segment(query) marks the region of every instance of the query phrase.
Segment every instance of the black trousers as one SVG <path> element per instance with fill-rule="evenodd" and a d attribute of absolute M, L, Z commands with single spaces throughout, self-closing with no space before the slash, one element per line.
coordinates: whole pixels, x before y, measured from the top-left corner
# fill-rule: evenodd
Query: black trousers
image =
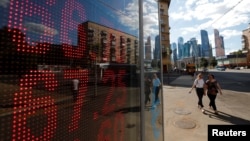
<path fill-rule="evenodd" d="M 73 90 L 73 101 L 76 102 L 78 94 L 78 90 Z"/>
<path fill-rule="evenodd" d="M 196 88 L 196 93 L 198 97 L 198 104 L 200 107 L 204 107 L 202 100 L 203 98 L 204 93 L 204 89 L 202 88 Z"/>
<path fill-rule="evenodd" d="M 149 101 L 150 103 L 150 97 L 151 91 L 149 90 L 150 91 L 145 91 L 145 103 L 146 105 Z"/>
<path fill-rule="evenodd" d="M 209 106 L 212 106 L 213 110 L 217 110 L 216 103 L 215 105 L 215 100 L 217 96 L 217 94 L 207 94 L 207 95 L 210 100 Z"/>
<path fill-rule="evenodd" d="M 160 87 L 159 86 L 155 86 L 155 103 L 159 102 L 159 91 Z"/>

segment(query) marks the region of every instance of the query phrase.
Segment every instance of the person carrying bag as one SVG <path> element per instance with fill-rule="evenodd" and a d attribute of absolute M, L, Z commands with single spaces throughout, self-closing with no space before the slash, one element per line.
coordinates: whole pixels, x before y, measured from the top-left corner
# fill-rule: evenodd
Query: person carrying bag
<path fill-rule="evenodd" d="M 221 87 L 220 86 L 216 79 L 215 79 L 213 74 L 209 74 L 208 77 L 208 79 L 205 84 L 205 91 L 207 91 L 207 95 L 210 101 L 209 106 L 212 110 L 213 109 L 215 114 L 219 114 L 218 113 L 215 101 L 218 92 L 222 95 Z"/>

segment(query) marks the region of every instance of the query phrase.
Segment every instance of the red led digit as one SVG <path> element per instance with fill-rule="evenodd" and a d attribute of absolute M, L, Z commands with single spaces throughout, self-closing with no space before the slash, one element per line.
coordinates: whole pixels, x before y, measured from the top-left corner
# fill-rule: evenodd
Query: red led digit
<path fill-rule="evenodd" d="M 55 79 L 55 75 L 51 72 L 45 71 L 41 73 L 37 71 L 30 71 L 30 75 L 25 75 L 25 77 L 20 80 L 20 90 L 14 94 L 14 106 L 13 111 L 12 140 L 49 140 L 54 136 L 57 125 L 57 107 L 55 104 L 55 100 L 50 96 L 39 97 L 35 98 L 33 95 L 33 87 L 38 84 L 36 83 L 39 81 L 44 81 L 45 85 L 45 88 L 50 91 L 52 91 L 57 87 L 58 83 Z M 27 119 L 33 115 L 35 116 L 37 110 L 41 110 L 42 109 L 47 118 L 47 126 L 43 127 L 43 131 L 40 136 L 37 136 L 33 134 L 31 129 L 27 126 Z"/>
<path fill-rule="evenodd" d="M 80 26 L 79 29 L 78 28 L 78 26 L 82 23 L 78 23 L 86 20 L 86 19 L 84 7 L 78 2 L 74 0 L 68 0 L 65 2 L 65 6 L 62 11 L 61 31 L 60 35 L 60 39 L 63 44 L 63 48 L 64 54 L 66 57 L 73 58 L 83 58 L 85 54 L 86 48 L 85 44 L 86 40 L 86 33 L 85 28 Z M 77 47 L 72 45 L 72 40 L 69 35 L 69 33 L 73 30 L 78 30 L 78 36 L 78 38 L 76 36 L 75 39 L 78 39 L 78 46 Z M 73 20 L 73 12 L 76 11 L 77 11 L 79 15 L 79 22 Z"/>
<path fill-rule="evenodd" d="M 114 127 L 113 129 L 114 141 L 122 141 L 124 140 L 124 136 L 125 130 L 124 132 L 125 123 L 124 114 L 120 113 L 117 113 L 115 116 Z"/>
<path fill-rule="evenodd" d="M 71 122 L 69 126 L 69 131 L 71 132 L 79 128 L 79 123 L 81 116 L 81 111 L 83 104 L 84 99 L 86 91 L 87 91 L 88 74 L 88 70 L 67 70 L 65 71 L 64 72 L 64 79 L 71 79 L 75 78 L 79 79 L 80 83 L 78 93 L 77 99 L 74 105 L 73 114 L 71 118 Z"/>
<path fill-rule="evenodd" d="M 97 139 L 99 141 L 117 141 L 123 141 L 124 139 L 124 133 L 125 133 L 124 129 L 125 125 L 124 120 L 125 122 L 124 115 L 122 113 L 118 113 L 115 115 L 114 124 L 112 124 L 111 119 L 108 119 L 103 122 L 102 123 L 100 127 L 98 132 Z"/>
<path fill-rule="evenodd" d="M 56 0 L 46 0 L 46 4 L 50 6 L 54 5 L 55 3 L 56 5 Z"/>
<path fill-rule="evenodd" d="M 122 80 L 126 72 L 126 70 L 120 70 L 118 74 L 119 75 L 115 75 L 114 71 L 110 70 L 106 70 L 104 74 L 103 80 L 105 84 L 108 80 L 111 80 L 112 85 L 111 83 L 110 89 L 105 100 L 104 105 L 102 110 L 102 114 L 106 114 L 113 111 L 115 108 L 115 104 L 117 104 L 119 106 L 123 106 L 125 102 L 126 98 L 126 88 L 125 90 L 126 85 Z M 121 92 L 120 95 L 116 97 L 116 103 L 112 103 L 111 100 L 114 99 L 114 89 L 116 84 L 115 81 L 116 78 L 114 77 L 117 77 L 119 90 L 122 90 L 122 94 Z"/>
<path fill-rule="evenodd" d="M 97 141 L 111 141 L 111 137 L 109 136 L 112 134 L 107 132 L 111 130 L 109 129 L 112 129 L 112 124 L 110 119 L 105 120 L 107 121 L 102 122 L 101 127 L 99 129 L 97 137 Z"/>
<path fill-rule="evenodd" d="M 8 27 L 10 28 L 10 32 L 14 30 L 14 33 L 12 37 L 12 41 L 17 44 L 17 51 L 27 52 L 39 54 L 46 53 L 49 49 L 49 45 L 48 43 L 52 43 L 53 41 L 53 37 L 56 33 L 56 31 L 54 28 L 54 23 L 51 19 L 51 14 L 48 10 L 48 5 L 52 5 L 55 4 L 55 0 L 46 0 L 47 6 L 43 7 L 42 6 L 35 3 L 30 0 L 10 0 L 10 7 L 9 14 Z M 34 32 L 39 32 L 40 36 L 39 40 L 35 43 L 31 38 L 27 36 L 27 31 Z M 40 17 L 41 21 L 40 23 L 30 22 L 24 21 L 25 16 L 26 17 L 31 17 L 33 16 Z M 37 31 L 33 31 L 33 30 L 38 28 L 43 30 Z M 47 43 L 48 44 L 41 44 L 43 43 Z M 44 12 L 39 12 L 42 11 Z"/>
<path fill-rule="evenodd" d="M 119 70 L 119 71 L 118 75 L 119 73 L 117 80 L 118 78 L 118 84 L 119 90 L 123 91 L 118 95 L 120 96 L 117 96 L 116 100 L 116 104 L 119 106 L 124 106 L 125 102 L 126 102 L 127 94 L 126 84 L 125 84 L 123 79 L 126 73 L 126 70 Z"/>
<path fill-rule="evenodd" d="M 115 75 L 114 71 L 110 70 L 107 70 L 104 72 L 103 81 L 105 83 L 109 80 L 111 79 L 111 84 L 110 89 L 106 97 L 102 111 L 103 116 L 104 115 L 110 112 L 114 111 L 115 107 L 114 102 L 112 105 L 111 103 L 113 102 L 110 102 L 113 97 L 112 97 L 114 92 L 115 82 Z"/>
<path fill-rule="evenodd" d="M 107 83 L 110 79 L 111 81 L 111 86 L 106 98 L 104 104 L 102 111 L 102 114 L 108 114 L 109 112 L 113 112 L 115 109 L 115 105 L 122 106 L 124 106 L 126 99 L 127 95 L 126 90 L 126 85 L 123 81 L 123 79 L 126 73 L 126 70 L 119 70 L 117 75 L 116 76 L 113 70 L 106 70 L 104 74 L 103 79 L 104 83 Z M 118 141 L 123 141 L 124 139 L 124 131 L 125 123 L 124 115 L 121 113 L 117 113 L 115 116 L 114 124 L 112 124 L 110 120 L 105 120 L 107 121 L 102 122 L 101 126 L 99 130 L 98 137 L 98 141 L 101 140 L 111 140 L 111 135 L 113 138 L 113 140 Z M 119 94 L 117 93 L 114 98 L 114 90 L 116 82 L 116 78 L 117 80 L 117 85 L 122 92 L 119 91 Z M 98 117 L 98 113 L 94 111 L 93 116 L 93 117 L 95 121 Z M 115 103 L 112 103 L 111 99 L 115 99 L 116 100 Z"/>

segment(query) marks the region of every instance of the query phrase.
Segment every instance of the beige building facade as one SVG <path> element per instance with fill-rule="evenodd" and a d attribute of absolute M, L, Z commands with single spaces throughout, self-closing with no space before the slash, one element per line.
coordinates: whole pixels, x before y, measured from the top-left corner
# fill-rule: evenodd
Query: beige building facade
<path fill-rule="evenodd" d="M 170 70 L 171 66 L 171 56 L 170 39 L 170 35 L 169 18 L 169 14 L 168 12 L 171 0 L 159 0 L 159 8 L 160 32 L 160 43 L 162 51 L 162 59 L 163 73 L 169 72 L 167 71 Z"/>
<path fill-rule="evenodd" d="M 250 66 L 250 25 L 249 23 L 249 28 L 246 29 L 242 31 L 242 48 L 244 54 L 245 52 L 246 56 L 246 64 L 249 68 Z"/>
<path fill-rule="evenodd" d="M 133 64 L 137 64 L 138 62 L 139 50 L 138 46 L 138 41 L 137 37 L 128 34 L 96 23 L 88 21 L 80 25 L 79 26 L 79 35 L 77 36 L 86 36 L 86 40 L 85 45 L 86 45 L 88 50 L 88 54 L 87 55 L 89 56 L 90 60 L 96 60 L 96 63 L 116 63 Z"/>

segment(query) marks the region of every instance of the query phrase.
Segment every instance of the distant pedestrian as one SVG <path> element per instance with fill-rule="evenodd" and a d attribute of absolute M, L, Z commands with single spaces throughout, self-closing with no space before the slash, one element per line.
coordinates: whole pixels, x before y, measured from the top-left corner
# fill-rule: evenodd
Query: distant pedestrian
<path fill-rule="evenodd" d="M 215 114 L 219 114 L 218 113 L 215 101 L 218 91 L 222 96 L 222 91 L 220 86 L 216 79 L 215 78 L 213 74 L 209 74 L 208 77 L 208 79 L 205 84 L 205 91 L 207 91 L 207 95 L 210 101 L 209 106 L 211 108 L 214 110 Z"/>
<path fill-rule="evenodd" d="M 145 74 L 144 83 L 145 81 L 145 85 L 144 88 L 145 86 L 144 92 L 145 90 L 145 105 L 149 104 L 147 103 L 149 102 L 150 104 L 151 98 L 150 100 L 150 95 L 152 91 L 151 92 L 152 87 L 152 83 L 151 79 L 147 76 Z"/>
<path fill-rule="evenodd" d="M 194 72 L 193 76 L 193 80 L 195 80 L 197 76 L 197 72 Z"/>
<path fill-rule="evenodd" d="M 202 100 L 204 98 L 202 97 L 206 95 L 204 89 L 204 84 L 205 84 L 202 73 L 199 73 L 196 77 L 196 79 L 194 81 L 190 91 L 188 92 L 191 93 L 194 87 L 196 89 L 196 93 L 198 97 L 198 108 L 201 109 L 202 112 L 205 112 L 203 108 L 204 106 Z"/>
<path fill-rule="evenodd" d="M 73 95 L 73 101 L 76 102 L 78 94 L 79 88 L 79 83 L 80 81 L 79 80 L 75 78 L 75 79 L 72 80 L 73 84 L 73 89 L 72 87 Z"/>
<path fill-rule="evenodd" d="M 161 82 L 157 75 L 158 74 L 153 74 L 153 91 L 155 98 L 153 107 L 154 107 L 159 104 L 160 104 L 159 95 L 160 88 L 161 86 Z"/>

